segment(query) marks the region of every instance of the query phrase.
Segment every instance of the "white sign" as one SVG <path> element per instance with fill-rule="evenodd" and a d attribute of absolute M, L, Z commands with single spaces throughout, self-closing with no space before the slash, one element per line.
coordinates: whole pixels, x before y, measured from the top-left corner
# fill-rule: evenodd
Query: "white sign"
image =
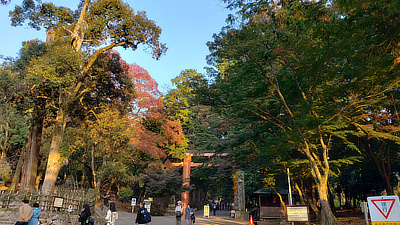
<path fill-rule="evenodd" d="M 144 200 L 145 206 L 144 207 L 146 208 L 149 213 L 150 213 L 151 205 L 151 201 L 147 199 L 148 200 Z"/>
<path fill-rule="evenodd" d="M 73 207 L 71 206 L 73 205 L 69 205 L 67 210 L 68 212 L 72 212 Z"/>
<path fill-rule="evenodd" d="M 134 206 L 136 205 L 136 198 L 132 198 L 131 205 Z"/>
<path fill-rule="evenodd" d="M 308 222 L 309 220 L 308 211 L 308 207 L 306 206 L 286 206 L 287 218 L 288 218 L 287 221 L 294 222 Z"/>
<path fill-rule="evenodd" d="M 145 207 L 150 214 L 151 204 L 145 204 Z"/>
<path fill-rule="evenodd" d="M 64 199 L 59 197 L 54 197 L 53 206 L 54 207 L 62 208 L 63 206 Z"/>
<path fill-rule="evenodd" d="M 395 195 L 391 195 L 393 196 L 381 196 L 369 197 L 367 198 L 369 210 L 370 212 L 371 222 L 384 222 L 388 221 L 393 222 L 400 222 L 400 208 L 399 197 Z"/>
<path fill-rule="evenodd" d="M 209 205 L 204 205 L 204 218 L 209 218 L 209 215 L 210 209 Z"/>

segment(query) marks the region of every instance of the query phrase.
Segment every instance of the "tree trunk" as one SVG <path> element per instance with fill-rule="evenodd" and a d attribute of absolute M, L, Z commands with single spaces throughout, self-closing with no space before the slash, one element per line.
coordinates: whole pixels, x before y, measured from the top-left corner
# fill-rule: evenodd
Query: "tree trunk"
<path fill-rule="evenodd" d="M 302 183 L 301 188 L 300 187 L 296 181 L 294 184 L 296 190 L 298 191 L 300 199 L 301 199 L 301 204 L 305 205 L 306 203 L 307 202 L 311 209 L 314 213 L 317 221 L 321 220 L 320 219 L 320 212 L 316 204 L 316 200 L 315 200 L 306 193 L 306 191 L 302 191 L 306 189 Z M 311 186 L 314 187 L 314 186 L 315 185 Z M 314 192 L 315 194 L 315 191 Z"/>
<path fill-rule="evenodd" d="M 36 183 L 37 172 L 39 157 L 40 148 L 43 123 L 43 116 L 34 121 L 30 129 L 27 146 L 26 145 L 26 150 L 24 156 L 22 169 L 21 174 L 21 179 L 20 190 L 30 190 L 35 189 Z"/>
<path fill-rule="evenodd" d="M 49 155 L 47 163 L 46 171 L 44 181 L 42 188 L 42 193 L 48 194 L 53 191 L 56 180 L 59 172 L 62 167 L 68 163 L 67 159 L 62 157 L 60 153 L 60 147 L 62 143 L 64 131 L 66 123 L 67 114 L 65 109 L 61 104 L 56 118 L 54 132 L 51 143 Z"/>
<path fill-rule="evenodd" d="M 369 139 L 366 140 L 369 154 L 371 158 L 378 170 L 380 177 L 382 178 L 384 182 L 387 195 L 393 195 L 394 193 L 393 187 L 391 183 L 390 182 L 391 169 L 390 160 L 390 152 L 388 147 L 387 150 L 386 154 L 381 150 L 384 146 L 384 144 L 381 145 L 378 150 L 379 150 L 378 154 L 375 153 L 373 147 L 372 147 Z"/>
<path fill-rule="evenodd" d="M 321 208 L 321 224 L 328 225 L 332 225 L 343 224 L 337 220 L 331 209 L 328 196 L 328 186 L 327 182 L 322 182 L 321 184 L 317 184 L 318 188 L 319 197 Z"/>
<path fill-rule="evenodd" d="M 97 180 L 96 189 L 98 191 L 100 191 L 100 188 L 102 184 L 102 180 L 101 176 L 97 176 Z M 103 159 L 101 171 L 102 170 L 103 172 L 106 165 L 106 160 L 107 158 L 105 154 L 103 154 Z M 107 193 L 108 195 L 108 190 Z"/>
<path fill-rule="evenodd" d="M 36 190 L 39 190 L 39 186 L 42 175 L 42 172 L 40 172 L 37 176 L 36 178 L 35 187 Z"/>
<path fill-rule="evenodd" d="M 316 153 L 310 145 L 314 141 L 310 141 L 304 134 L 300 126 L 296 122 L 295 116 L 287 103 L 285 98 L 280 90 L 279 85 L 275 79 L 274 81 L 274 77 L 276 77 L 274 69 L 271 63 L 270 65 L 272 72 L 272 77 L 267 73 L 263 72 L 262 74 L 273 87 L 275 89 L 289 116 L 294 119 L 294 123 L 295 127 L 303 142 L 304 148 L 299 151 L 305 155 L 308 159 L 310 163 L 311 173 L 314 179 L 317 186 L 319 195 L 321 211 L 321 224 L 328 225 L 341 224 L 336 218 L 332 212 L 329 202 L 328 195 L 328 185 L 329 165 L 328 158 L 329 148 L 326 143 L 330 144 L 330 140 L 326 141 L 322 132 L 319 133 L 319 138 L 315 139 L 320 143 L 321 152 Z M 298 86 L 299 90 L 302 94 L 304 102 L 309 104 L 305 94 L 300 86 Z M 315 111 L 311 111 L 312 115 L 318 120 L 318 116 Z"/>
<path fill-rule="evenodd" d="M 94 150 L 95 146 L 93 142 L 91 150 L 91 166 L 93 178 L 93 186 L 96 190 L 97 189 L 96 176 L 95 168 L 94 159 Z"/>
<path fill-rule="evenodd" d="M 81 171 L 82 169 L 81 184 L 81 188 L 85 188 L 85 183 L 86 167 L 85 165 L 86 161 L 86 157 L 83 157 L 82 160 L 81 169 L 82 167 Z M 85 151 L 86 153 L 86 148 Z"/>
<path fill-rule="evenodd" d="M 305 140 L 304 143 L 306 147 L 303 150 L 304 154 L 308 157 L 310 163 L 311 173 L 315 181 L 318 190 L 321 212 L 321 224 L 328 225 L 332 225 L 343 224 L 338 221 L 333 212 L 329 200 L 329 190 L 328 183 L 329 173 L 330 169 L 328 159 L 328 155 L 329 147 L 324 143 L 329 143 L 331 140 L 324 140 L 321 134 L 319 140 L 321 147 L 322 151 L 321 158 L 320 158 L 314 153 L 310 147 L 308 140 Z"/>
<path fill-rule="evenodd" d="M 16 169 L 13 179 L 12 184 L 10 188 L 10 190 L 14 192 L 15 191 L 18 189 L 18 185 L 20 180 L 21 169 L 23 164 L 23 156 L 25 153 L 24 149 L 21 149 L 21 153 L 20 156 Z"/>

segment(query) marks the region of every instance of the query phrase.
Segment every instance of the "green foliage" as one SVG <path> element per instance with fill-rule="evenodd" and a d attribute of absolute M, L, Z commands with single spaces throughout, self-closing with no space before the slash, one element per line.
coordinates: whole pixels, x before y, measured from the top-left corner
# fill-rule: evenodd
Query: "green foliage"
<path fill-rule="evenodd" d="M 27 79 L 32 80 L 32 84 L 45 84 L 52 88 L 56 88 L 62 85 L 66 87 L 71 86 L 76 80 L 76 75 L 80 69 L 83 61 L 83 57 L 72 49 L 69 46 L 62 42 L 56 42 L 47 48 L 47 52 L 37 58 L 31 59 L 29 63 L 30 64 L 27 69 Z"/>
<path fill-rule="evenodd" d="M 7 151 L 14 150 L 10 152 L 13 156 L 16 150 L 20 148 L 25 144 L 28 131 L 27 121 L 29 118 L 24 110 L 25 103 L 23 100 L 23 81 L 19 78 L 17 73 L 13 72 L 11 62 L 5 62 L 0 68 L 0 132 L 0 146 L 3 156 L 8 156 Z"/>
<path fill-rule="evenodd" d="M 390 150 L 393 142 L 397 143 L 398 130 L 392 128 L 397 123 L 395 101 L 390 101 L 391 92 L 396 92 L 400 81 L 398 75 L 399 63 L 398 59 L 399 45 L 398 6 L 384 1 L 286 1 L 269 2 L 265 1 L 244 1 L 228 0 L 229 6 L 240 10 L 239 16 L 243 23 L 235 23 L 214 37 L 214 41 L 207 44 L 211 52 L 208 60 L 216 70 L 213 74 L 214 83 L 210 86 L 208 95 L 226 117 L 242 122 L 241 126 L 236 125 L 234 130 L 243 131 L 240 140 L 234 144 L 235 164 L 246 171 L 264 171 L 265 181 L 274 183 L 271 177 L 283 172 L 286 166 L 296 171 L 296 179 L 309 180 L 307 174 L 311 173 L 317 185 L 327 185 L 328 176 L 334 174 L 339 175 L 342 168 L 352 165 L 364 159 L 365 146 L 371 146 L 376 155 L 375 159 L 381 160 L 379 172 L 390 168 L 389 164 L 383 160 L 381 148 Z M 307 169 L 304 162 L 311 166 Z M 256 159 L 252 165 L 250 159 Z M 325 216 L 329 217 L 329 212 L 325 212 Z"/>
<path fill-rule="evenodd" d="M 195 105 L 195 100 L 196 92 L 207 85 L 206 81 L 203 75 L 192 69 L 188 69 L 182 71 L 179 76 L 171 80 L 172 84 L 176 86 L 176 88 L 170 90 L 168 94 L 164 96 L 163 100 L 164 102 L 166 112 L 173 120 L 177 120 L 184 124 L 189 122 L 189 118 L 191 110 L 191 106 Z"/>
<path fill-rule="evenodd" d="M 119 199 L 123 202 L 129 202 L 131 199 L 133 195 L 133 193 L 131 189 L 132 188 L 126 187 L 121 187 L 119 191 L 119 195 L 118 193 Z"/>
<path fill-rule="evenodd" d="M 172 196 L 182 191 L 182 178 L 180 174 L 176 168 L 172 168 L 166 169 L 163 165 L 157 164 L 159 165 L 154 165 L 148 168 L 144 173 L 140 175 L 140 182 L 144 185 L 146 193 L 152 196 Z"/>
<path fill-rule="evenodd" d="M 0 180 L 5 183 L 11 181 L 12 175 L 12 170 L 10 164 L 4 159 L 3 158 L 0 162 Z"/>
<path fill-rule="evenodd" d="M 117 161 L 119 162 L 111 162 L 106 164 L 100 174 L 103 180 L 104 187 L 107 188 L 112 189 L 110 188 L 114 185 L 119 186 L 126 186 L 133 183 L 135 180 L 134 176 L 129 172 L 129 170 L 128 166 L 121 161 Z"/>
<path fill-rule="evenodd" d="M 154 21 L 148 19 L 145 12 L 138 12 L 134 13 L 133 9 L 129 7 L 129 5 L 119 0 L 103 0 L 101 1 L 96 1 L 91 5 L 88 20 L 87 38 L 95 40 L 92 44 L 98 46 L 111 40 L 112 43 L 123 43 L 122 47 L 136 50 L 139 44 L 144 44 L 150 47 L 154 51 L 152 52 L 153 58 L 157 59 L 163 55 L 167 49 L 165 44 L 159 42 L 159 38 L 161 33 L 161 29 L 155 25 Z"/>

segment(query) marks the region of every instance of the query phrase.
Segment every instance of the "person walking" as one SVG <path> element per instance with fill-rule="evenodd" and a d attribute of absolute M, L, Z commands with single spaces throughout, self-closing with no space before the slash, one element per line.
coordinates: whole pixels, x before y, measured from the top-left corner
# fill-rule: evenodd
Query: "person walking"
<path fill-rule="evenodd" d="M 188 204 L 188 205 L 185 212 L 185 217 L 186 225 L 190 225 L 192 224 L 192 220 L 194 216 L 194 211 L 190 204 Z"/>
<path fill-rule="evenodd" d="M 81 211 L 80 215 L 79 213 L 79 217 L 78 221 L 82 224 L 80 225 L 87 225 L 88 218 L 91 216 L 90 207 L 88 204 L 85 204 Z"/>
<path fill-rule="evenodd" d="M 215 217 L 217 208 L 217 203 L 213 203 L 212 208 L 213 206 L 213 214 Z"/>
<path fill-rule="evenodd" d="M 104 205 L 103 203 L 102 209 L 105 214 L 106 210 L 107 212 L 109 207 L 110 196 L 109 194 L 105 194 L 103 198 Z"/>
<path fill-rule="evenodd" d="M 110 203 L 109 204 L 109 208 L 107 212 L 107 214 L 105 218 L 106 222 L 106 225 L 115 225 L 115 221 L 118 219 L 118 213 L 116 211 L 115 204 L 116 203 L 112 202 Z"/>
<path fill-rule="evenodd" d="M 179 201 L 178 200 L 177 205 L 175 209 L 176 219 L 176 223 L 177 225 L 181 225 L 181 220 L 183 213 L 183 209 L 184 209 L 182 205 L 182 203 L 183 202 Z"/>
<path fill-rule="evenodd" d="M 29 205 L 29 200 L 24 200 L 21 202 L 21 206 L 19 209 L 19 215 L 15 224 L 16 225 L 27 225 L 28 222 L 32 216 L 33 212 L 32 208 Z"/>
<path fill-rule="evenodd" d="M 41 211 L 39 209 L 39 205 L 38 203 L 34 203 L 33 208 L 34 208 L 32 212 L 32 216 L 29 221 L 28 224 L 29 225 L 38 225 L 38 222 L 41 215 Z"/>
<path fill-rule="evenodd" d="M 144 202 L 140 202 L 139 205 L 140 208 L 138 209 L 137 216 L 135 221 L 135 225 L 140 224 L 147 224 L 147 223 L 151 222 L 151 218 L 149 213 L 145 207 L 145 203 Z"/>

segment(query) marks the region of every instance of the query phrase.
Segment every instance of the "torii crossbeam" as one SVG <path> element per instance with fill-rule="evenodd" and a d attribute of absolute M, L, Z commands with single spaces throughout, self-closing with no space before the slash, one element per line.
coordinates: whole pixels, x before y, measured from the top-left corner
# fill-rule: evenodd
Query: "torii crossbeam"
<path fill-rule="evenodd" d="M 229 154 L 227 153 L 185 153 L 185 157 L 183 162 L 181 163 L 173 163 L 174 166 L 182 166 L 183 168 L 182 178 L 183 180 L 182 186 L 190 186 L 190 177 L 191 167 L 196 167 L 201 165 L 205 165 L 202 163 L 195 163 L 191 162 L 192 158 L 192 156 L 203 156 L 207 157 L 216 156 L 226 156 Z M 181 193 L 181 199 L 184 209 L 186 209 L 188 204 L 189 204 L 189 191 L 186 191 Z M 217 165 L 213 165 L 209 164 L 206 166 L 215 166 Z"/>

